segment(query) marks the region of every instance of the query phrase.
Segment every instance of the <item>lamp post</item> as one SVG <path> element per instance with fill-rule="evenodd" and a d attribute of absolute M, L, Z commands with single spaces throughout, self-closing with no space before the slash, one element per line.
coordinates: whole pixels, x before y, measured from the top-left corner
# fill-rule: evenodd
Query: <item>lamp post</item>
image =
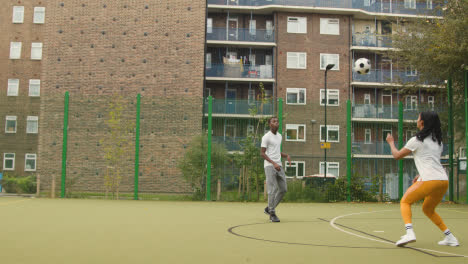
<path fill-rule="evenodd" d="M 328 134 L 327 125 L 327 106 L 328 102 L 327 95 L 327 74 L 328 70 L 332 69 L 335 65 L 336 64 L 329 64 L 326 66 L 325 73 L 324 83 L 325 91 L 325 112 L 324 110 L 325 116 L 325 136 L 324 141 L 326 146 Z M 324 181 L 326 180 L 327 174 L 327 148 L 325 145 L 324 152 Z"/>

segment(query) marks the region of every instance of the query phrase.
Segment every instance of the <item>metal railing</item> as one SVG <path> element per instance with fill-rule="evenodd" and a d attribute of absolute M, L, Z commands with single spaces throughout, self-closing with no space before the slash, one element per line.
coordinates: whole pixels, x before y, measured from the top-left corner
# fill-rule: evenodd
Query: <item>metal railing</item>
<path fill-rule="evenodd" d="M 361 141 L 354 141 L 352 144 L 352 153 L 354 154 L 367 155 L 392 155 L 391 150 L 387 142 L 385 141 L 376 141 L 365 143 L 367 142 Z M 443 144 L 443 149 L 442 156 L 444 156 L 448 154 L 448 144 Z M 405 144 L 406 146 L 407 141 L 404 141 L 403 147 Z"/>
<path fill-rule="evenodd" d="M 273 105 L 271 101 L 264 103 L 260 101 L 254 101 L 235 99 L 213 99 L 213 103 L 212 112 L 214 114 L 222 114 L 245 115 L 250 115 L 252 110 L 256 109 L 255 113 L 259 115 L 273 115 Z M 205 109 L 208 109 L 208 102 L 209 101 L 205 100 Z"/>
<path fill-rule="evenodd" d="M 361 118 L 384 119 L 398 119 L 398 105 L 396 104 L 389 105 L 361 104 L 354 104 L 352 107 L 352 118 Z M 420 112 L 427 111 L 434 111 L 439 113 L 447 111 L 447 109 L 443 107 L 434 107 L 428 104 L 416 105 L 407 105 L 403 104 L 403 120 L 417 120 Z"/>
<path fill-rule="evenodd" d="M 273 65 L 252 65 L 236 63 L 230 64 L 218 64 L 212 63 L 206 65 L 206 77 L 215 77 L 238 78 L 243 78 L 266 79 L 270 79 L 274 78 Z"/>
<path fill-rule="evenodd" d="M 392 46 L 392 41 L 391 36 L 387 35 L 372 34 L 362 33 L 353 33 L 352 40 L 352 45 L 355 46 L 376 47 L 380 47 L 391 48 Z"/>
<path fill-rule="evenodd" d="M 405 71 L 385 70 L 372 70 L 367 74 L 359 74 L 353 71 L 353 82 L 367 82 L 388 83 L 403 83 L 416 82 L 419 80 L 419 76 L 413 74 Z"/>
<path fill-rule="evenodd" d="M 269 42 L 274 43 L 275 39 L 274 30 L 270 30 L 260 29 L 253 30 L 242 28 L 233 29 L 219 28 L 210 28 L 207 33 L 207 40 L 232 41 L 260 42 Z"/>

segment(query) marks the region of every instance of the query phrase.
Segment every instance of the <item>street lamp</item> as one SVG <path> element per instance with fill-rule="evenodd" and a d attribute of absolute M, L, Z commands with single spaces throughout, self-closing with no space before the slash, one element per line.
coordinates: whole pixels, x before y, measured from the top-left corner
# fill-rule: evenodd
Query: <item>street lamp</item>
<path fill-rule="evenodd" d="M 327 95 L 327 74 L 328 70 L 332 69 L 335 65 L 336 64 L 329 64 L 326 66 L 325 73 L 324 83 L 325 89 L 325 130 L 325 135 L 324 142 L 325 140 L 324 155 L 324 181 L 326 180 L 327 174 L 327 146 L 326 146 L 328 134 L 327 125 L 327 106 L 328 102 Z"/>

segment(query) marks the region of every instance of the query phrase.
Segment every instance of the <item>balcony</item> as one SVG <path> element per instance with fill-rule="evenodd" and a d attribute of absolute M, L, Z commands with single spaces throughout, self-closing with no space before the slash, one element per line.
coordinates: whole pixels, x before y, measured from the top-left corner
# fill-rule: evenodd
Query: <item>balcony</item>
<path fill-rule="evenodd" d="M 251 111 L 257 115 L 266 115 L 268 116 L 273 115 L 273 105 L 271 101 L 264 104 L 260 101 L 238 100 L 234 99 L 213 99 L 212 114 L 214 115 L 218 114 L 225 115 L 244 115 L 247 117 L 251 116 Z M 208 111 L 208 102 L 209 101 L 205 100 L 205 111 Z M 256 108 L 256 112 L 254 111 Z"/>
<path fill-rule="evenodd" d="M 377 13 L 392 14 L 423 15 L 432 15 L 441 16 L 440 9 L 434 10 L 439 5 L 435 3 L 427 5 L 427 2 L 410 4 L 409 1 L 405 4 L 404 0 L 396 0 L 389 2 L 382 2 L 376 1 L 372 3 L 373 1 L 338 0 L 337 0 L 208 0 L 208 5 L 244 6 L 265 6 L 269 5 L 290 6 L 306 7 L 325 8 L 333 8 L 354 9 L 362 11 Z"/>
<path fill-rule="evenodd" d="M 397 84 L 415 82 L 419 81 L 419 76 L 409 73 L 405 71 L 377 70 L 372 70 L 367 74 L 362 75 L 357 73 L 353 71 L 353 82 L 358 82 L 379 83 L 392 83 Z"/>
<path fill-rule="evenodd" d="M 398 118 L 398 104 L 390 105 L 384 105 L 362 104 L 355 104 L 352 108 L 352 118 L 356 118 L 383 119 L 393 119 L 395 122 Z M 440 114 L 445 112 L 447 109 L 443 107 L 434 107 L 431 105 L 426 104 L 424 105 L 418 105 L 414 104 L 408 105 L 403 104 L 403 120 L 411 120 L 415 121 L 418 117 L 420 112 L 427 111 L 434 111 Z"/>
<path fill-rule="evenodd" d="M 352 154 L 359 155 L 392 155 L 391 150 L 387 142 L 383 141 L 379 141 L 375 142 L 367 143 L 361 141 L 357 141 L 352 143 Z M 442 156 L 448 155 L 448 144 L 443 144 L 443 149 Z M 403 142 L 403 146 L 407 143 L 405 142 L 407 141 Z M 398 142 L 395 143 L 398 144 Z"/>
<path fill-rule="evenodd" d="M 236 63 L 217 64 L 212 63 L 207 65 L 206 70 L 206 77 L 236 78 L 255 79 L 273 79 L 273 65 L 252 65 Z"/>
<path fill-rule="evenodd" d="M 228 152 L 229 151 L 242 151 L 243 141 L 247 138 L 245 137 L 239 137 L 219 136 L 213 136 L 212 139 L 213 142 L 224 145 Z M 260 135 L 257 139 L 256 145 L 259 149 L 260 148 L 261 142 L 261 137 Z"/>
<path fill-rule="evenodd" d="M 360 33 L 354 33 L 352 37 L 352 45 L 355 46 L 371 47 L 384 48 L 390 48 L 392 47 L 392 43 L 391 36 L 385 35 L 372 34 Z"/>
<path fill-rule="evenodd" d="M 236 29 L 216 28 L 212 28 L 211 33 L 207 33 L 207 40 L 222 41 L 229 41 L 252 42 L 265 42 L 274 43 L 275 39 L 273 30 L 264 30 L 258 29 L 252 31 L 248 29 L 244 29 L 240 28 Z"/>

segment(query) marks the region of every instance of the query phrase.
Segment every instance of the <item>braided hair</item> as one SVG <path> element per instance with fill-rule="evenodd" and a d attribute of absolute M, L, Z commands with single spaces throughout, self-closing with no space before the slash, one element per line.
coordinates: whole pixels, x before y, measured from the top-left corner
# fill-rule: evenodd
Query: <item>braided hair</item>
<path fill-rule="evenodd" d="M 432 111 L 428 111 L 426 112 L 421 112 L 420 115 L 420 119 L 425 122 L 424 123 L 424 128 L 417 133 L 416 137 L 419 141 L 423 142 L 426 137 L 431 136 L 431 139 L 435 142 L 437 142 L 441 146 L 442 138 L 441 123 L 439 117 L 437 113 Z"/>

